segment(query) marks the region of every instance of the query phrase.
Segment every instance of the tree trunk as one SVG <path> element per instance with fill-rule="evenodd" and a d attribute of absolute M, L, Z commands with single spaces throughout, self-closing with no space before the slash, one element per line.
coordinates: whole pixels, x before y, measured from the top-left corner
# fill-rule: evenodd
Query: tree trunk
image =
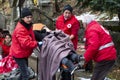
<path fill-rule="evenodd" d="M 56 12 L 60 12 L 60 9 L 58 5 L 58 0 L 55 0 L 55 10 Z"/>

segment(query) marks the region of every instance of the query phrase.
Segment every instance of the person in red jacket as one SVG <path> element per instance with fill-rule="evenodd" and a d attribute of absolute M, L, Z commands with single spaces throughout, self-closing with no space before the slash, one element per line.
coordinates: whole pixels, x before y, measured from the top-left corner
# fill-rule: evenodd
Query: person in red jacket
<path fill-rule="evenodd" d="M 9 52 L 11 44 L 11 38 L 12 38 L 10 34 L 6 34 L 3 41 L 1 45 L 2 54 L 2 58 L 3 58 L 9 55 Z"/>
<path fill-rule="evenodd" d="M 58 30 L 62 30 L 62 31 L 70 36 L 70 38 L 72 41 L 74 45 L 75 51 L 77 49 L 78 39 L 78 31 L 80 27 L 80 23 L 79 22 L 72 13 L 73 9 L 69 4 L 67 5 L 65 5 L 63 10 L 63 14 L 58 17 L 56 21 L 56 29 Z"/>
<path fill-rule="evenodd" d="M 26 8 L 23 8 L 21 12 L 21 18 L 19 22 L 17 24 L 13 32 L 12 37 L 12 44 L 10 50 L 10 55 L 12 55 L 19 67 L 21 74 L 20 78 L 17 80 L 29 80 L 29 76 L 30 74 L 28 70 L 28 61 L 29 55 L 30 57 L 33 51 L 33 49 L 37 47 L 37 41 L 35 39 L 34 34 L 32 28 L 32 21 L 33 17 L 31 12 L 30 9 Z"/>
<path fill-rule="evenodd" d="M 116 58 L 116 50 L 110 34 L 109 35 L 109 31 L 107 30 L 101 25 L 96 21 L 93 18 L 92 20 L 92 16 L 88 15 L 83 15 L 85 16 L 82 16 L 83 27 L 85 28 L 85 48 L 86 50 L 84 54 L 85 61 L 86 63 L 90 61 L 90 60 L 94 60 L 96 64 L 95 65 L 92 78 L 90 79 L 93 80 L 104 80 L 104 79 L 108 73 L 109 71 L 113 66 L 115 62 Z"/>
<path fill-rule="evenodd" d="M 68 4 L 66 5 L 65 5 L 63 10 L 63 14 L 58 17 L 56 21 L 56 28 L 57 30 L 61 30 L 65 33 L 69 35 L 70 38 L 73 43 L 75 51 L 77 49 L 78 39 L 78 32 L 80 27 L 80 23 L 79 22 L 75 17 L 72 12 L 73 10 L 73 8 Z M 60 80 L 71 80 L 71 77 L 70 72 L 67 72 L 63 71 L 62 75 L 62 79 Z"/>

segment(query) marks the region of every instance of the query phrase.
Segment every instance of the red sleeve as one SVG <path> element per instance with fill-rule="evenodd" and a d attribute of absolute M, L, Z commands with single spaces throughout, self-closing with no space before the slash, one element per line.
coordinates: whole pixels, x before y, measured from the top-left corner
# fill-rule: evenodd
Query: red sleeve
<path fill-rule="evenodd" d="M 64 21 L 62 20 L 64 20 L 62 16 L 59 16 L 57 20 L 56 21 L 56 29 L 61 29 L 64 25 Z"/>
<path fill-rule="evenodd" d="M 73 30 L 71 30 L 73 35 L 76 36 L 77 35 L 80 28 L 80 24 L 79 21 L 77 21 L 73 24 L 72 29 Z"/>
<path fill-rule="evenodd" d="M 87 46 L 86 53 L 85 51 L 84 55 L 86 62 L 88 62 L 93 59 L 93 58 L 98 51 L 100 44 L 99 37 L 98 33 L 94 31 L 90 31 L 87 35 L 86 33 L 87 38 L 86 36 L 87 43 L 86 41 Z"/>
<path fill-rule="evenodd" d="M 21 46 L 33 49 L 34 48 L 37 46 L 37 42 L 34 40 L 33 36 L 28 34 L 24 29 L 20 29 L 22 30 L 17 31 L 16 36 L 18 40 L 21 45 Z"/>

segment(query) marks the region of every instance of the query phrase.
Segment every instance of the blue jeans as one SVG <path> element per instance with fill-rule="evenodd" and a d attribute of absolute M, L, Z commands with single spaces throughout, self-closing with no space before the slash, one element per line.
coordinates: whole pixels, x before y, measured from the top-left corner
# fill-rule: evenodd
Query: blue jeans
<path fill-rule="evenodd" d="M 30 74 L 28 70 L 28 59 L 26 58 L 17 58 L 13 57 L 17 64 L 18 64 L 20 71 L 21 74 L 18 80 L 29 80 L 29 76 Z"/>
<path fill-rule="evenodd" d="M 70 54 L 66 57 L 61 60 L 61 64 L 65 65 L 69 68 L 67 70 L 63 70 L 62 75 L 61 73 L 62 79 L 60 80 L 72 80 L 71 77 L 71 73 L 72 71 L 75 67 L 74 62 L 77 63 L 79 62 L 80 55 L 76 54 L 75 52 L 71 52 L 71 54 Z"/>

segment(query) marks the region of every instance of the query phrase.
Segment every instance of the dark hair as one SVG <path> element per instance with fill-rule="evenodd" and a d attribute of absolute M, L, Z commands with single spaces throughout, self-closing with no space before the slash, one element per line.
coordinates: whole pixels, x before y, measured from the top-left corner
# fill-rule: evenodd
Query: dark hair
<path fill-rule="evenodd" d="M 4 39 L 6 34 L 10 34 L 8 30 L 3 30 L 3 34 L 2 32 L 3 36 Z"/>
<path fill-rule="evenodd" d="M 11 41 L 8 43 L 7 44 L 5 39 L 4 38 L 3 44 L 8 45 L 6 46 L 10 46 L 11 45 Z M 9 36 L 11 39 L 12 41 L 12 37 L 11 34 L 7 34 L 3 37 L 6 38 L 6 36 Z"/>
<path fill-rule="evenodd" d="M 11 38 L 12 38 L 11 34 L 8 33 L 4 35 L 6 36 L 4 37 L 9 36 Z"/>
<path fill-rule="evenodd" d="M 3 29 L 1 28 L 0 27 L 0 32 L 3 33 Z"/>

